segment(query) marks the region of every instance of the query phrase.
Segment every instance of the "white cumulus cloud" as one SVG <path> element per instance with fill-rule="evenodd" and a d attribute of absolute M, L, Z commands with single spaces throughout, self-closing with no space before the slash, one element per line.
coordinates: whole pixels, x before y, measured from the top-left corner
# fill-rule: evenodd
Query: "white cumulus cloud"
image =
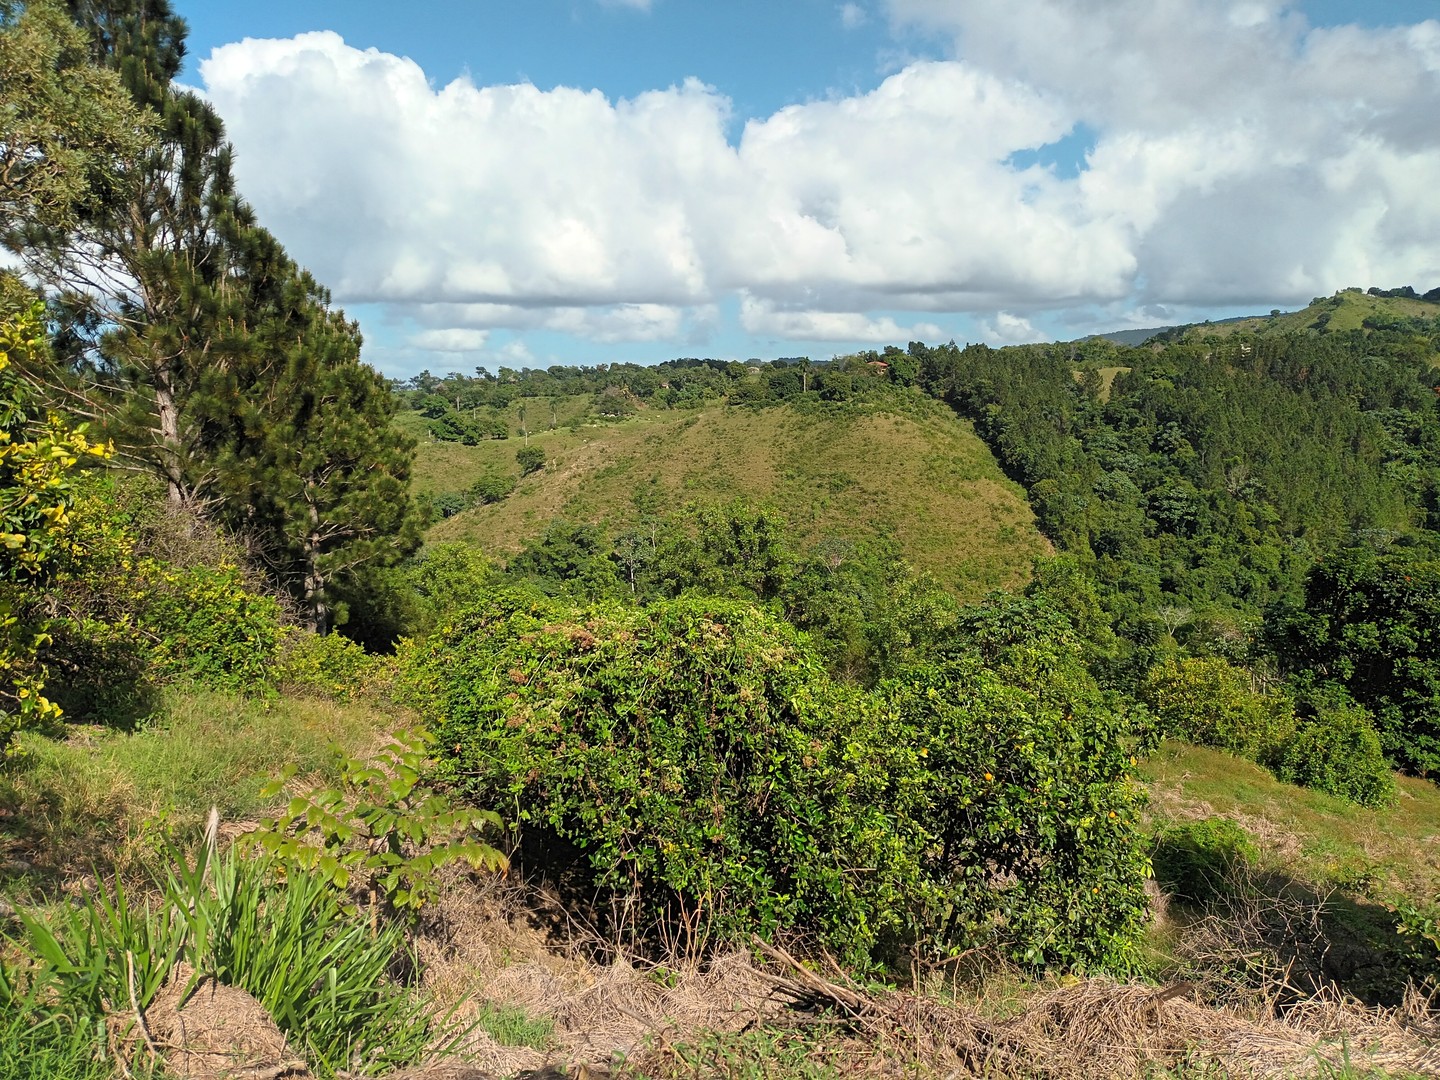
<path fill-rule="evenodd" d="M 1007 345 L 1029 343 L 1047 340 L 1048 336 L 1036 328 L 1028 319 L 1004 311 L 996 312 L 994 319 L 982 322 L 982 334 L 986 342 L 996 345 Z"/>
<path fill-rule="evenodd" d="M 944 314 L 971 313 L 996 340 L 1032 340 L 1038 325 L 1082 306 L 1104 311 L 1296 302 L 1347 284 L 1440 285 L 1440 23 L 1388 29 L 1313 28 L 1283 0 L 887 0 L 891 22 L 924 28 L 947 42 L 944 59 L 912 62 L 867 93 L 827 98 L 747 119 L 734 140 L 730 100 L 695 80 L 615 101 L 594 90 L 430 81 L 416 63 L 321 32 L 225 45 L 200 64 L 201 76 L 236 145 L 240 186 L 284 242 L 346 302 L 382 302 L 418 322 L 417 347 L 448 351 L 492 330 L 548 330 L 602 342 L 677 340 L 713 328 L 724 300 L 738 300 L 742 328 L 771 337 L 863 343 L 939 337 Z M 1012 155 L 1045 147 L 1077 131 L 1094 135 L 1078 171 L 1018 164 Z M 847 23 L 867 14 L 857 3 L 839 7 Z"/>
<path fill-rule="evenodd" d="M 770 303 L 747 296 L 742 301 L 740 312 L 741 325 L 747 332 L 761 337 L 830 342 L 850 342 L 872 344 L 891 344 L 917 340 L 940 340 L 946 336 L 941 328 L 933 323 L 920 322 L 905 328 L 892 317 L 869 318 L 861 313 L 806 310 L 783 310 Z"/>

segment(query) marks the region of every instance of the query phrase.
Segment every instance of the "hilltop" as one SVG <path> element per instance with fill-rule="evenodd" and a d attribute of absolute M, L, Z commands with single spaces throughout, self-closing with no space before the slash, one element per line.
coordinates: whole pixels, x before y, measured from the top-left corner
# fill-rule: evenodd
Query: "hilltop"
<path fill-rule="evenodd" d="M 784 405 L 756 408 L 716 404 L 685 410 L 641 406 L 623 422 L 559 426 L 529 435 L 529 443 L 545 451 L 546 468 L 522 479 L 514 457 L 522 439 L 487 440 L 473 446 L 429 440 L 422 431 L 415 473 L 416 490 L 431 497 L 463 490 L 482 477 L 503 472 L 519 479 L 514 493 L 502 501 L 474 507 L 431 526 L 428 540 L 463 540 L 501 557 L 516 552 L 555 519 L 622 526 L 644 511 L 741 500 L 775 506 L 788 520 L 797 538 L 810 544 L 834 536 L 856 541 L 890 538 L 899 557 L 934 574 L 957 595 L 974 600 L 991 589 L 1024 583 L 1034 557 L 1050 552 L 1019 485 L 1006 478 L 971 424 L 938 403 L 907 393 L 893 401 L 828 407 Z M 579 402 L 567 398 L 556 414 L 574 416 Z M 413 432 L 422 419 L 412 412 L 400 418 Z"/>
<path fill-rule="evenodd" d="M 1285 313 L 1277 309 L 1266 315 L 1244 316 L 1222 320 L 1111 332 L 1093 336 L 1120 345 L 1138 346 L 1150 342 L 1198 340 L 1211 335 L 1229 337 L 1238 334 L 1265 336 L 1303 332 L 1331 333 L 1367 329 L 1410 328 L 1414 320 L 1429 321 L 1440 318 L 1440 288 L 1420 295 L 1412 288 L 1385 290 L 1353 287 L 1339 290 L 1331 296 L 1314 298 L 1304 309 Z"/>

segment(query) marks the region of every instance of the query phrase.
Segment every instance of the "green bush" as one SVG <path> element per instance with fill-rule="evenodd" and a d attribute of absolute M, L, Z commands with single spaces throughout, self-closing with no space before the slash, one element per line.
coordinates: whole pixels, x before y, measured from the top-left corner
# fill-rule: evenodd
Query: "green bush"
<path fill-rule="evenodd" d="M 1344 798 L 1366 807 L 1386 806 L 1395 802 L 1397 790 L 1394 776 L 1385 757 L 1378 732 L 1368 711 L 1352 701 L 1321 705 L 1314 717 L 1299 724 L 1292 735 L 1275 753 L 1273 768 L 1279 779 Z"/>
<path fill-rule="evenodd" d="M 1163 734 L 1262 761 L 1289 738 L 1294 722 L 1289 701 L 1254 692 L 1247 673 L 1218 657 L 1168 659 L 1147 672 L 1137 696 L 1154 711 Z"/>
<path fill-rule="evenodd" d="M 1155 834 L 1151 856 L 1156 880 L 1164 890 L 1192 903 L 1205 904 L 1228 894 L 1232 890 L 1236 872 L 1259 859 L 1259 850 L 1250 834 L 1233 822 L 1220 817 L 1164 826 Z"/>
<path fill-rule="evenodd" d="M 432 640 L 401 655 L 401 686 L 433 727 L 445 770 L 477 803 L 579 848 L 591 883 L 626 896 L 648 929 L 660 919 L 733 940 L 793 927 L 850 959 L 862 960 L 877 939 L 902 932 L 918 881 L 918 839 L 887 810 L 888 791 L 915 751 L 880 739 L 874 702 L 832 683 L 793 628 L 753 608 L 729 601 L 681 599 L 644 609 L 603 606 L 577 610 L 522 594 L 505 593 L 458 617 Z"/>
<path fill-rule="evenodd" d="M 250 692 L 268 686 L 280 639 L 280 604 L 252 587 L 221 545 L 176 543 L 145 516 L 159 517 L 144 492 L 103 478 L 90 478 L 77 509 L 77 537 L 86 550 L 86 560 L 59 577 L 53 587 L 63 617 L 52 620 L 45 660 L 57 673 L 60 703 L 70 718 L 127 727 L 145 719 L 156 706 L 156 690 L 169 681 L 192 680 L 213 689 Z"/>
<path fill-rule="evenodd" d="M 984 607 L 961 613 L 960 633 L 966 641 L 964 653 L 942 664 L 917 668 L 880 688 L 885 714 L 894 721 L 885 738 L 917 754 L 918 770 L 902 794 L 901 812 L 914 816 L 930 839 L 922 853 L 927 908 L 919 917 L 924 938 L 937 950 L 991 949 L 1022 965 L 1126 971 L 1138 961 L 1137 945 L 1147 917 L 1142 885 L 1149 869 L 1138 821 L 1143 792 L 1132 780 L 1140 725 L 1086 673 L 1069 619 L 1045 597 L 994 597 Z"/>
<path fill-rule="evenodd" d="M 418 558 L 407 569 L 408 582 L 418 602 L 418 631 L 426 632 L 446 614 L 458 608 L 472 605 L 492 590 L 500 580 L 500 572 L 475 545 L 460 543 L 444 543 L 425 546 Z"/>
<path fill-rule="evenodd" d="M 183 569 L 163 568 L 153 575 L 139 600 L 138 626 L 156 637 L 153 652 L 155 672 L 161 677 L 189 677 L 217 689 L 247 690 L 266 684 L 280 643 L 279 606 L 274 599 L 251 591 L 235 568 L 202 566 Z"/>
<path fill-rule="evenodd" d="M 341 764 L 341 782 L 336 788 L 307 789 L 291 798 L 286 809 L 246 836 L 246 843 L 258 846 L 282 864 L 317 874 L 341 891 L 356 888 L 382 898 L 390 911 L 413 915 L 438 897 L 441 883 L 437 872 L 449 864 L 465 862 L 474 870 L 502 871 L 508 868 L 507 857 L 477 837 L 486 829 L 501 826 L 495 813 L 454 805 L 446 795 L 423 783 L 421 771 L 434 744 L 428 733 L 399 731 L 373 762 L 347 757 Z M 277 796 L 298 770 L 292 765 L 266 791 Z"/>
<path fill-rule="evenodd" d="M 515 455 L 517 463 L 521 468 L 523 475 L 529 475 L 544 468 L 546 460 L 544 449 L 537 445 L 528 445 L 519 449 Z"/>
<path fill-rule="evenodd" d="M 459 492 L 439 492 L 430 497 L 431 515 L 431 520 L 443 520 L 454 516 L 469 508 L 473 503 L 467 495 Z"/>
<path fill-rule="evenodd" d="M 51 641 L 47 608 L 55 607 L 53 595 L 46 595 L 47 587 L 68 564 L 84 561 L 87 552 L 81 536 L 80 461 L 107 458 L 114 449 L 87 441 L 84 427 L 73 427 L 54 413 L 42 418 L 20 367 L 47 351 L 43 303 L 32 298 L 25 310 L 0 316 L 0 762 L 6 757 L 15 734 L 25 728 L 46 726 L 60 717 L 61 709 L 44 695 L 48 673 L 41 653 Z"/>
<path fill-rule="evenodd" d="M 499 502 L 512 493 L 516 486 L 515 478 L 509 475 L 493 472 L 487 474 L 476 481 L 467 489 L 466 495 L 472 505 L 484 505 Z M 543 452 L 540 460 L 543 465 Z"/>
<path fill-rule="evenodd" d="M 401 651 L 400 687 L 435 730 L 443 771 L 477 801 L 538 832 L 547 851 L 576 850 L 587 885 L 613 891 L 621 908 L 642 913 L 641 931 L 664 921 L 724 940 L 793 930 L 860 964 L 918 946 L 933 950 L 993 948 L 1028 966 L 1125 968 L 1144 922 L 1145 853 L 1139 841 L 1125 725 L 1085 675 L 1056 669 L 1068 651 L 1058 645 L 1033 687 L 1003 663 L 991 671 L 973 656 L 867 693 L 832 681 L 802 635 L 763 611 L 731 600 L 683 598 L 646 607 L 580 607 L 506 591 L 450 620 L 433 639 Z"/>
<path fill-rule="evenodd" d="M 360 645 L 338 634 L 321 635 L 289 627 L 283 635 L 273 680 L 282 691 L 290 694 L 318 696 L 338 701 L 348 701 L 363 694 L 378 676 L 383 661 L 366 653 Z"/>

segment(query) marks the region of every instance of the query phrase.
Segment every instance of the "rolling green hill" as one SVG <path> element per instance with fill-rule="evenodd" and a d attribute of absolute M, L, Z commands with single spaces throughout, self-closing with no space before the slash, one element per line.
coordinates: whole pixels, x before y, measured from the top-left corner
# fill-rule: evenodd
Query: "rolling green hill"
<path fill-rule="evenodd" d="M 637 514 L 637 499 L 651 510 L 740 499 L 773 505 L 785 514 L 800 539 L 893 537 L 899 557 L 934 574 L 961 597 L 976 598 L 992 588 L 1022 584 L 1035 557 L 1051 549 L 1038 530 L 1022 489 L 1004 477 L 994 458 L 970 425 L 944 407 L 915 395 L 897 404 L 896 411 L 850 403 L 843 409 L 774 407 L 757 409 L 716 405 L 700 410 L 643 409 L 624 422 L 532 433 L 529 442 L 544 448 L 549 463 L 543 471 L 521 479 L 514 493 L 499 503 L 476 507 L 433 526 L 428 539 L 468 541 L 495 555 L 511 554 L 556 519 L 596 523 L 629 521 Z M 515 437 L 468 446 L 426 440 L 418 416 L 401 416 L 421 437 L 415 476 L 417 490 L 428 495 L 462 490 L 489 471 L 519 475 L 514 453 L 524 443 Z"/>
<path fill-rule="evenodd" d="M 1230 337 L 1237 334 L 1272 335 L 1307 331 L 1338 332 L 1365 328 L 1367 320 L 1386 322 L 1397 320 L 1432 320 L 1440 318 L 1440 302 L 1417 297 L 1375 295 L 1356 288 L 1345 288 L 1328 297 L 1317 297 L 1304 309 L 1199 323 L 1118 331 L 1096 335 L 1100 339 L 1122 345 L 1138 346 L 1158 338 L 1162 341 L 1198 340 L 1208 336 Z"/>
<path fill-rule="evenodd" d="M 1410 297 L 1373 295 L 1356 288 L 1342 289 L 1329 297 L 1317 298 L 1306 308 L 1293 312 L 1198 324 L 1177 328 L 1163 335 L 1173 340 L 1195 340 L 1210 335 L 1228 337 L 1237 334 L 1252 334 L 1263 336 L 1309 331 L 1338 332 L 1363 329 L 1369 319 L 1372 326 L 1403 320 L 1434 320 L 1440 317 L 1440 303 Z"/>

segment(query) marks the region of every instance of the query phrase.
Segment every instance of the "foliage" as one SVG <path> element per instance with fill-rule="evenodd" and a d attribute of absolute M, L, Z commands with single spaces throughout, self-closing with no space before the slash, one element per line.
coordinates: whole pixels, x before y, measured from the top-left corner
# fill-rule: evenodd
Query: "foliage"
<path fill-rule="evenodd" d="M 578 609 L 520 594 L 498 593 L 485 604 L 457 615 L 430 640 L 402 655 L 402 683 L 411 699 L 435 724 L 443 769 L 479 804 L 513 807 L 514 821 L 581 849 L 592 882 L 624 896 L 642 933 L 663 918 L 693 946 L 710 936 L 733 939 L 788 927 L 803 930 L 846 957 L 862 959 L 881 936 L 901 931 L 917 868 L 911 843 L 886 808 L 886 793 L 904 750 L 877 739 L 873 703 L 830 682 L 795 632 L 773 618 L 735 602 L 681 599 L 641 609 L 606 606 Z"/>
<path fill-rule="evenodd" d="M 594 885 L 616 892 L 641 932 L 663 919 L 689 943 L 792 929 L 862 964 L 898 948 L 993 947 L 1030 966 L 1126 967 L 1143 915 L 1144 858 L 1135 829 L 1137 790 L 1129 783 L 1128 725 L 1074 662 L 1060 673 L 1067 642 L 1011 643 L 993 671 L 972 655 L 886 683 L 873 695 L 829 679 L 804 639 L 771 615 L 738 602 L 689 596 L 640 608 L 605 605 L 577 608 L 530 595 L 500 592 L 484 604 L 457 614 L 430 639 L 401 653 L 401 691 L 435 723 L 442 768 L 479 804 L 514 806 L 516 822 L 580 853 Z M 1043 654 L 1046 673 L 1027 667 L 1020 653 Z"/>
<path fill-rule="evenodd" d="M 1137 942 L 1146 917 L 1142 883 L 1148 869 L 1137 821 L 1142 795 L 1132 775 L 1145 723 L 1099 689 L 1080 663 L 1069 621 L 1047 599 L 999 597 L 962 615 L 961 634 L 969 637 L 950 659 L 914 668 L 879 689 L 892 726 L 884 736 L 913 755 L 919 772 L 910 781 L 906 810 L 922 824 L 929 839 L 923 865 L 930 906 L 921 916 L 927 941 L 942 949 L 989 948 L 1026 967 L 1126 970 L 1137 961 Z"/>
<path fill-rule="evenodd" d="M 5 137 L 0 148 L 0 237 L 12 249 L 27 231 L 71 227 L 82 214 L 93 211 L 120 179 L 120 171 L 142 153 L 153 133 L 146 116 L 134 106 L 119 77 L 90 63 L 89 41 L 58 3 L 29 0 L 15 17 L 13 5 L 0 16 L 0 115 L 5 116 Z"/>
<path fill-rule="evenodd" d="M 501 501 L 513 491 L 516 485 L 513 477 L 497 473 L 490 473 L 477 480 L 467 489 L 466 494 L 472 505 L 485 505 Z"/>
<path fill-rule="evenodd" d="M 453 806 L 447 797 L 420 781 L 432 740 L 424 732 L 398 732 L 373 764 L 352 758 L 342 761 L 340 786 L 296 795 L 278 817 L 267 820 L 246 838 L 285 865 L 296 866 L 343 891 L 353 885 L 383 898 L 390 909 L 413 914 L 436 898 L 439 886 L 437 872 L 448 864 L 464 861 L 474 869 L 503 870 L 507 865 L 506 857 L 490 845 L 474 838 L 487 826 L 499 827 L 499 817 L 492 812 Z M 293 767 L 267 790 L 277 795 L 294 773 Z"/>
<path fill-rule="evenodd" d="M 416 1063 L 426 1053 L 434 1033 L 425 1002 L 390 976 L 406 949 L 403 930 L 398 924 L 372 924 L 356 917 L 321 877 L 292 868 L 278 876 L 272 863 L 241 858 L 232 852 L 210 865 L 214 885 L 206 893 L 203 864 L 187 875 L 181 870 L 171 879 L 170 892 L 176 905 L 201 897 L 190 916 L 196 969 L 252 994 L 322 1076 L 344 1071 L 365 1072 Z"/>
<path fill-rule="evenodd" d="M 832 535 L 801 551 L 793 527 L 778 511 L 737 500 L 724 504 L 691 503 L 668 514 L 644 512 L 634 526 L 609 535 L 599 526 L 556 521 L 509 563 L 509 577 L 535 585 L 548 594 L 597 599 L 628 596 L 642 602 L 693 594 L 732 597 L 762 603 L 808 633 L 831 673 L 857 684 L 872 684 L 882 676 L 897 674 L 945 637 L 954 624 L 956 604 L 932 574 L 915 571 L 895 555 L 894 544 L 879 541 L 855 543 Z"/>
<path fill-rule="evenodd" d="M 39 656 L 52 639 L 48 620 L 40 613 L 40 592 L 68 563 L 84 555 L 74 515 L 77 496 L 76 466 L 85 458 L 105 458 L 108 447 L 90 442 L 82 429 L 74 429 L 52 413 L 42 421 L 33 417 L 28 393 L 15 368 L 43 349 L 42 310 L 39 304 L 0 320 L 0 758 L 8 756 L 15 731 L 55 720 L 62 710 L 43 694 L 47 672 Z"/>
<path fill-rule="evenodd" d="M 217 689 L 248 690 L 268 684 L 279 642 L 278 606 L 272 598 L 250 592 L 236 567 L 195 567 L 184 570 L 149 566 L 154 575 L 141 578 L 135 594 L 137 605 L 136 623 L 158 639 L 152 649 L 152 671 L 162 678 L 190 678 Z"/>
<path fill-rule="evenodd" d="M 1440 986 L 1440 906 L 1432 901 L 1427 904 L 1404 902 L 1397 906 L 1397 913 L 1400 917 L 1399 933 L 1407 939 L 1411 961 L 1421 970 L 1425 972 L 1431 986 Z"/>
<path fill-rule="evenodd" d="M 1100 599 L 1124 646 L 1106 675 L 1114 684 L 1127 686 L 1153 662 L 1162 630 L 1180 628 L 1164 612 L 1190 611 L 1196 622 L 1253 618 L 1269 603 L 1293 597 L 1315 558 L 1361 534 L 1403 536 L 1434 525 L 1440 479 L 1440 412 L 1434 407 L 1434 331 L 1410 327 L 1334 333 L 1238 334 L 1132 350 L 1102 342 L 1023 346 L 1002 349 L 911 346 L 920 359 L 922 384 L 971 419 L 1010 475 L 1026 484 L 1042 528 L 1061 550 L 1076 557 L 1098 584 Z M 1098 375 L 1101 370 L 1120 371 L 1108 389 Z"/>
<path fill-rule="evenodd" d="M 544 449 L 537 445 L 528 445 L 517 450 L 515 457 L 517 463 L 520 467 L 523 475 L 528 475 L 544 468 L 546 461 L 546 455 Z"/>
<path fill-rule="evenodd" d="M 58 78 L 132 99 L 123 117 L 106 101 L 76 110 L 87 123 L 62 128 L 94 189 L 80 213 L 34 215 L 0 237 L 52 299 L 57 355 L 30 366 L 28 375 L 52 396 L 97 419 L 129 466 L 147 471 L 165 483 L 170 501 L 243 534 L 252 558 L 297 601 L 313 628 L 323 631 L 345 615 L 331 594 L 363 566 L 396 562 L 417 545 L 419 524 L 406 490 L 414 444 L 392 428 L 389 385 L 359 359 L 359 330 L 331 306 L 328 292 L 292 261 L 235 190 L 231 148 L 213 106 L 174 82 L 183 61 L 185 25 L 166 0 L 123 0 L 98 6 L 73 0 L 67 7 L 85 31 L 68 30 L 61 51 Z M 133 115 L 151 140 L 118 146 L 92 114 L 108 110 L 122 124 Z M 64 165 L 43 156 L 52 147 L 43 141 L 20 155 L 28 170 Z M 6 50 L 14 34 L 57 13 L 47 2 L 5 34 Z M 64 93 L 37 101 L 53 110 Z M 83 64 L 86 35 L 95 67 Z"/>
<path fill-rule="evenodd" d="M 1238 869 L 1258 863 L 1260 852 L 1252 836 L 1237 824 L 1225 818 L 1209 818 L 1199 821 L 1186 821 L 1163 826 L 1155 832 L 1151 857 L 1156 880 L 1162 889 L 1192 903 L 1204 905 L 1227 893 Z"/>
<path fill-rule="evenodd" d="M 651 576 L 656 580 L 655 593 L 674 596 L 691 589 L 710 595 L 748 596 L 763 602 L 778 598 L 793 573 L 795 556 L 786 520 L 771 508 L 752 507 L 739 501 L 726 506 L 698 505 L 690 507 L 685 518 L 674 522 L 654 555 Z"/>
<path fill-rule="evenodd" d="M 1259 694 L 1251 686 L 1248 674 L 1218 657 L 1168 659 L 1148 671 L 1137 695 L 1154 712 L 1165 735 L 1229 751 L 1260 761 L 1266 760 L 1275 746 L 1286 741 L 1294 723 L 1288 702 L 1281 698 Z"/>
<path fill-rule="evenodd" d="M 62 906 L 47 918 L 21 911 L 24 950 L 30 962 L 27 993 L 45 998 L 78 1022 L 100 1023 L 107 1014 L 130 1015 L 133 1000 L 145 1007 L 184 961 L 193 971 L 192 981 L 208 975 L 253 995 L 321 1075 L 415 1063 L 427 1049 L 432 1033 L 425 1004 L 388 976 L 404 946 L 403 930 L 397 925 L 372 926 L 350 914 L 321 878 L 295 870 L 278 877 L 272 864 L 228 854 L 217 858 L 203 848 L 193 869 L 174 851 L 170 871 L 160 885 L 163 903 L 136 908 L 121 885 L 100 887 L 77 908 Z"/>
<path fill-rule="evenodd" d="M 1348 548 L 1318 563 L 1306 577 L 1303 604 L 1278 606 L 1268 614 L 1267 634 L 1284 667 L 1311 682 L 1337 685 L 1374 715 L 1382 746 L 1393 765 L 1425 775 L 1440 772 L 1440 559 L 1420 551 L 1400 549 L 1382 554 L 1368 548 Z"/>
<path fill-rule="evenodd" d="M 348 701 L 362 694 L 381 666 L 381 661 L 367 653 L 360 645 L 338 634 L 321 635 L 293 628 L 283 631 L 276 668 L 272 677 L 277 687 L 284 693 L 316 695 L 338 701 Z"/>
<path fill-rule="evenodd" d="M 420 611 L 415 629 L 422 633 L 432 628 L 438 620 L 457 608 L 473 604 L 501 582 L 502 578 L 498 569 L 476 547 L 458 543 L 440 543 L 426 546 L 406 568 L 408 582 L 418 601 Z"/>
<path fill-rule="evenodd" d="M 1362 806 L 1379 807 L 1394 804 L 1397 792 L 1395 780 L 1383 753 L 1379 736 L 1368 711 L 1350 700 L 1321 703 L 1313 717 L 1300 721 L 1294 732 L 1276 752 L 1272 765 L 1277 776 L 1286 781 L 1346 798 Z"/>
<path fill-rule="evenodd" d="M 621 594 L 622 586 L 616 561 L 612 559 L 604 532 L 597 526 L 557 520 L 548 525 L 545 531 L 510 561 L 506 571 L 512 578 L 531 583 L 548 593 L 563 593 L 583 597 L 613 597 Z"/>
<path fill-rule="evenodd" d="M 322 634 L 346 619 L 347 611 L 336 601 L 335 587 L 369 568 L 393 565 L 418 547 L 421 519 L 407 489 L 415 444 L 392 425 L 393 406 L 385 379 L 360 361 L 361 339 L 357 325 L 329 307 L 330 293 L 279 253 L 278 282 L 255 334 L 257 351 L 250 363 L 237 367 L 242 380 L 239 401 L 230 405 L 242 434 L 235 435 L 220 460 L 224 498 L 215 516 L 248 537 L 256 559 L 281 588 L 296 600 L 309 627 Z"/>
<path fill-rule="evenodd" d="M 127 726 L 143 720 L 154 707 L 159 686 L 179 680 L 194 680 L 212 688 L 253 692 L 270 687 L 280 638 L 280 607 L 272 597 L 260 593 L 223 551 L 192 559 L 170 550 L 143 524 L 145 496 L 103 477 L 90 479 L 77 494 L 75 534 L 87 553 L 83 562 L 58 575 L 51 587 L 55 608 L 64 614 L 49 625 L 53 641 L 45 657 L 62 674 L 60 702 L 75 719 Z"/>

